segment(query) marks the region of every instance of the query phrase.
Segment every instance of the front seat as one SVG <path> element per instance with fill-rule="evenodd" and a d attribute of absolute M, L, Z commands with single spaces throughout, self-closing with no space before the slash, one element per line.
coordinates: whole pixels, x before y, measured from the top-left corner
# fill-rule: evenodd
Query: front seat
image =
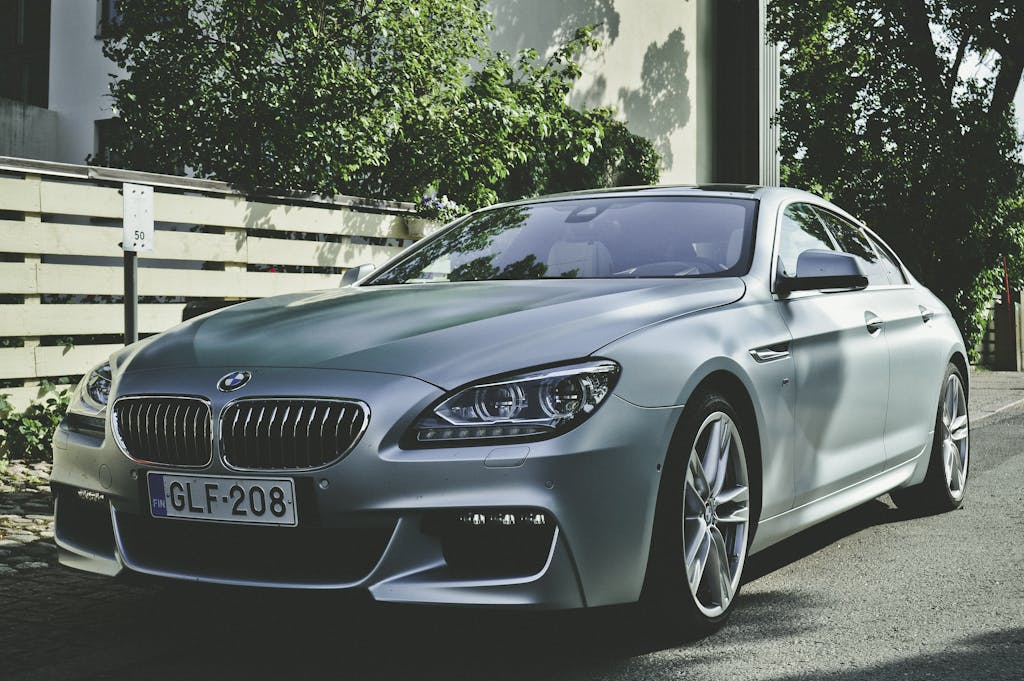
<path fill-rule="evenodd" d="M 606 277 L 611 275 L 613 271 L 612 259 L 609 251 L 603 243 L 595 240 L 584 230 L 572 230 L 567 236 L 566 240 L 555 242 L 550 249 L 547 260 L 547 275 L 556 277 L 575 271 L 575 277 Z"/>
<path fill-rule="evenodd" d="M 724 262 L 722 265 L 723 270 L 735 267 L 738 263 L 741 254 L 741 250 L 744 234 L 744 229 L 737 229 L 731 233 L 727 244 Z"/>

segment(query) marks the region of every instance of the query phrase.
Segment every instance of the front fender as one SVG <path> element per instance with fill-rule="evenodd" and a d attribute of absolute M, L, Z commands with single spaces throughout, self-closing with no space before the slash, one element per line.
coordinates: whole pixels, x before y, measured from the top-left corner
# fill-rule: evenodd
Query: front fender
<path fill-rule="evenodd" d="M 795 391 L 792 360 L 787 356 L 769 362 L 758 362 L 750 354 L 751 349 L 790 341 L 791 336 L 775 306 L 769 301 L 741 302 L 685 316 L 639 330 L 600 349 L 595 354 L 613 359 L 622 365 L 622 373 L 614 394 L 640 407 L 651 408 L 679 407 L 685 405 L 702 382 L 716 372 L 727 372 L 742 384 L 750 399 L 757 422 L 762 460 L 762 518 L 789 510 L 794 497 L 793 452 Z"/>

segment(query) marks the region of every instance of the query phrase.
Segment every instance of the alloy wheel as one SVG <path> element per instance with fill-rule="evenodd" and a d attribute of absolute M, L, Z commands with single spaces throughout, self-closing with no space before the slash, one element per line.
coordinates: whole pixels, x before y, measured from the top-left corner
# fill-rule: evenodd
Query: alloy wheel
<path fill-rule="evenodd" d="M 955 503 L 963 498 L 969 460 L 969 421 L 966 398 L 962 382 L 958 375 L 954 373 L 949 375 L 944 393 L 942 415 L 942 453 L 945 478 L 950 495 Z"/>
<path fill-rule="evenodd" d="M 716 617 L 725 612 L 737 591 L 747 550 L 750 509 L 750 495 L 745 453 L 738 428 L 730 416 L 719 410 L 707 416 L 698 430 L 692 446 L 686 472 L 683 505 L 683 552 L 687 582 L 698 608 L 706 617 Z"/>

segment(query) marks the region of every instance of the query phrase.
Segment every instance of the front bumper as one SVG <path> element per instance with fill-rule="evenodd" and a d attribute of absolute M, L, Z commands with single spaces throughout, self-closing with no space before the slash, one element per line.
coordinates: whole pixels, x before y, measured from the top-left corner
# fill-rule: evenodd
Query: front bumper
<path fill-rule="evenodd" d="M 635 601 L 642 589 L 661 467 L 680 409 L 642 409 L 612 395 L 595 416 L 561 437 L 527 444 L 404 450 L 397 444 L 415 417 L 442 394 L 437 387 L 409 377 L 352 371 L 257 369 L 249 386 L 229 396 L 208 390 L 232 367 L 128 373 L 115 388 L 116 394 L 206 394 L 212 401 L 216 443 L 218 415 L 229 399 L 245 396 L 341 397 L 361 400 L 370 406 L 369 425 L 356 447 L 339 462 L 316 471 L 243 473 L 227 470 L 216 451 L 211 465 L 190 475 L 285 476 L 295 479 L 300 526 L 296 528 L 263 528 L 150 517 L 145 481 L 148 471 L 176 472 L 173 467 L 141 464 L 123 455 L 113 439 L 108 418 L 104 437 L 60 426 L 55 438 L 52 483 L 56 497 L 56 536 L 62 564 L 112 576 L 126 571 L 205 582 L 287 588 L 364 589 L 379 601 L 557 608 L 573 608 Z M 436 530 L 434 519 L 468 509 L 530 509 L 544 513 L 553 525 L 544 546 L 529 548 L 544 554 L 527 569 L 468 571 L 446 555 L 447 536 Z M 104 495 L 79 495 L 79 489 Z"/>

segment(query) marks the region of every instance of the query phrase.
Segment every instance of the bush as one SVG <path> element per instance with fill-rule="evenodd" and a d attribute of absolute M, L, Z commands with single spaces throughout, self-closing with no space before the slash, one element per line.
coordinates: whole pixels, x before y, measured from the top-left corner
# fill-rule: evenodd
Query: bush
<path fill-rule="evenodd" d="M 15 412 L 5 395 L 0 394 L 0 453 L 0 457 L 21 459 L 27 461 L 40 461 L 52 459 L 51 444 L 56 427 L 64 416 L 69 402 L 70 391 L 65 390 L 42 401 L 34 402 L 22 412 Z"/>

